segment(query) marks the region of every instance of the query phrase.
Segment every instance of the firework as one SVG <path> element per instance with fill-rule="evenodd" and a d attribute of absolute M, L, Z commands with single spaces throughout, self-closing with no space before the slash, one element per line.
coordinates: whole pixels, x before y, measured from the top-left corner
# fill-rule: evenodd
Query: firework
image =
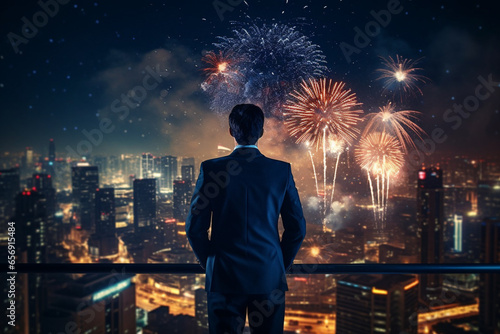
<path fill-rule="evenodd" d="M 345 84 L 341 82 L 334 82 L 323 77 L 322 79 L 311 79 L 302 81 L 299 89 L 290 94 L 290 99 L 285 103 L 284 108 L 285 123 L 291 136 L 295 137 L 297 143 L 306 143 L 308 148 L 315 147 L 317 151 L 321 149 L 323 156 L 322 162 L 323 168 L 323 213 L 324 217 L 323 226 L 325 228 L 328 207 L 333 201 L 338 165 L 341 153 L 355 139 L 359 132 L 357 126 L 362 111 L 355 108 L 362 104 L 357 102 L 356 95 L 349 90 L 344 89 Z M 327 189 L 327 153 L 336 155 L 336 160 L 330 198 L 328 202 Z M 319 194 L 316 170 L 310 149 L 309 153 L 315 176 L 317 193 Z"/>
<path fill-rule="evenodd" d="M 225 52 L 220 51 L 217 53 L 210 51 L 201 60 L 207 64 L 203 70 L 206 75 L 205 81 L 201 84 L 201 88 L 212 97 L 211 104 L 211 109 L 217 112 L 225 112 L 231 110 L 234 105 L 245 101 L 242 97 L 242 91 L 244 87 L 244 75 L 238 70 L 241 59 L 237 57 L 231 52 Z"/>
<path fill-rule="evenodd" d="M 307 81 L 303 80 L 299 89 L 290 94 L 292 98 L 288 100 L 284 106 L 285 123 L 291 135 L 296 138 L 296 143 L 308 142 L 317 149 L 322 146 L 325 140 L 340 142 L 344 144 L 350 145 L 359 132 L 357 125 L 360 120 L 360 115 L 364 112 L 356 108 L 362 104 L 357 102 L 355 93 L 351 93 L 350 89 L 344 89 L 345 84 L 342 82 L 331 83 L 333 81 L 322 78 L 318 80 L 310 79 Z"/>
<path fill-rule="evenodd" d="M 324 55 L 317 45 L 312 43 L 309 38 L 292 27 L 283 24 L 273 23 L 275 24 L 249 25 L 238 25 L 238 28 L 233 30 L 233 35 L 228 37 L 218 37 L 218 42 L 213 44 L 222 52 L 233 54 L 235 58 L 242 59 L 237 68 L 244 78 L 244 89 L 242 93 L 246 102 L 253 103 L 260 105 L 266 113 L 281 117 L 281 108 L 288 94 L 301 79 L 306 79 L 323 75 L 327 69 Z M 212 99 L 221 99 L 220 95 L 225 95 L 228 91 L 221 90 L 211 93 Z"/>
<path fill-rule="evenodd" d="M 378 132 L 383 131 L 388 133 L 397 137 L 404 151 L 408 151 L 408 146 L 411 146 L 416 149 L 415 144 L 409 132 L 413 133 L 423 140 L 422 135 L 425 134 L 424 130 L 413 121 L 418 119 L 420 112 L 409 110 L 395 111 L 395 107 L 390 102 L 384 106 L 379 108 L 381 110 L 377 113 L 372 113 L 365 116 L 368 122 L 363 132 L 363 136 L 364 136 L 371 132 L 376 131 Z"/>
<path fill-rule="evenodd" d="M 393 92 L 394 96 L 399 93 L 402 101 L 403 95 L 415 95 L 417 91 L 422 96 L 422 91 L 418 86 L 418 82 L 425 83 L 427 79 L 425 76 L 415 73 L 423 69 L 415 67 L 419 60 L 414 61 L 396 55 L 396 60 L 389 56 L 389 59 L 381 57 L 383 64 L 385 68 L 376 70 L 381 73 L 378 79 L 384 81 L 384 91 L 388 90 Z"/>
<path fill-rule="evenodd" d="M 243 76 L 238 70 L 238 64 L 241 60 L 237 58 L 231 53 L 225 54 L 221 51 L 217 54 L 210 50 L 202 59 L 208 66 L 203 69 L 207 76 L 206 80 L 202 86 L 205 87 L 224 85 L 227 90 L 235 93 L 239 93 L 240 83 L 242 80 Z"/>
<path fill-rule="evenodd" d="M 385 228 L 385 223 L 390 182 L 391 177 L 395 175 L 400 169 L 404 162 L 404 157 L 401 145 L 397 138 L 390 135 L 385 132 L 373 132 L 361 138 L 358 148 L 355 149 L 356 159 L 360 166 L 366 170 L 370 186 L 372 202 L 376 227 L 381 228 Z M 376 184 L 376 188 L 374 188 L 371 176 L 375 178 Z"/>

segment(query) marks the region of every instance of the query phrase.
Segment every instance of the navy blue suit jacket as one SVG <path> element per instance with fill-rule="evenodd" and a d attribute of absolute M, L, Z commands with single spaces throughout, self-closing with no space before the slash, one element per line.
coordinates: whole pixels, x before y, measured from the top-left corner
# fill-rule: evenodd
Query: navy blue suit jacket
<path fill-rule="evenodd" d="M 267 158 L 254 148 L 239 148 L 227 156 L 202 162 L 200 172 L 192 198 L 190 210 L 186 223 L 186 233 L 194 252 L 201 264 L 206 270 L 206 291 L 226 293 L 257 294 L 269 293 L 276 289 L 284 291 L 288 290 L 285 273 L 291 266 L 305 236 L 306 226 L 298 193 L 294 181 L 289 163 Z M 278 220 L 281 213 L 284 231 L 280 241 L 278 227 Z M 210 236 L 208 231 L 211 226 Z"/>

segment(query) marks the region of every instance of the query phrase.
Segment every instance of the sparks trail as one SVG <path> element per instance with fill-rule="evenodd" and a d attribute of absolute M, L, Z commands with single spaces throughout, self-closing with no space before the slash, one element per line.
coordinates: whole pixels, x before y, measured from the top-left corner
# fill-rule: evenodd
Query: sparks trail
<path fill-rule="evenodd" d="M 396 138 L 384 132 L 372 132 L 366 136 L 362 137 L 358 146 L 355 150 L 356 159 L 361 168 L 366 170 L 369 181 L 376 228 L 384 229 L 386 224 L 387 203 L 388 199 L 390 181 L 391 177 L 397 174 L 404 162 L 404 157 L 401 145 Z M 371 177 L 374 176 L 376 183 L 376 189 L 374 189 Z M 376 190 L 376 197 L 374 193 Z"/>
<path fill-rule="evenodd" d="M 378 108 L 381 110 L 377 113 L 367 114 L 365 117 L 367 124 L 362 134 L 363 137 L 374 131 L 385 132 L 397 137 L 404 151 L 407 152 L 409 146 L 417 149 L 415 144 L 410 134 L 411 132 L 423 140 L 422 135 L 425 135 L 425 131 L 414 122 L 418 119 L 417 115 L 421 114 L 421 112 L 409 110 L 395 111 L 395 108 L 390 101 L 385 106 Z"/>
<path fill-rule="evenodd" d="M 395 60 L 391 57 L 386 58 L 380 57 L 385 68 L 376 70 L 382 74 L 376 79 L 384 81 L 384 91 L 391 91 L 395 97 L 395 95 L 399 95 L 402 102 L 404 95 L 411 95 L 416 96 L 417 92 L 422 96 L 422 92 L 418 85 L 419 82 L 424 83 L 428 80 L 425 76 L 415 73 L 423 69 L 414 66 L 419 62 L 419 59 L 414 61 L 410 59 L 406 59 L 397 55 Z"/>

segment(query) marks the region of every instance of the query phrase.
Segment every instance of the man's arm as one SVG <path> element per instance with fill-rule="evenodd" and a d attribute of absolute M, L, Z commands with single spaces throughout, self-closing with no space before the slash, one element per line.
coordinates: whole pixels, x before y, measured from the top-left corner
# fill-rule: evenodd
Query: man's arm
<path fill-rule="evenodd" d="M 187 237 L 195 254 L 199 261 L 201 266 L 205 269 L 208 255 L 209 255 L 210 241 L 208 237 L 208 232 L 211 221 L 211 210 L 208 198 L 203 194 L 204 186 L 206 181 L 204 175 L 204 168 L 203 163 L 200 166 L 200 173 L 192 196 L 190 210 L 186 222 L 186 231 Z"/>
<path fill-rule="evenodd" d="M 281 245 L 283 255 L 284 265 L 287 272 L 289 270 L 305 236 L 306 232 L 306 225 L 299 196 L 294 181 L 290 165 L 288 165 L 289 169 L 289 174 L 287 187 L 283 203 L 280 211 L 283 223 L 284 231 L 282 236 Z"/>

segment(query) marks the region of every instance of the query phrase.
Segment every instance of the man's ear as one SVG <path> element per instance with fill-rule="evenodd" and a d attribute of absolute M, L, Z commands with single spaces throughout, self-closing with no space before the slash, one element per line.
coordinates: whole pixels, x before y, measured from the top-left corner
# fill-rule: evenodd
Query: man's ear
<path fill-rule="evenodd" d="M 264 128 L 262 128 L 259 138 L 261 138 L 262 137 L 264 132 Z"/>

